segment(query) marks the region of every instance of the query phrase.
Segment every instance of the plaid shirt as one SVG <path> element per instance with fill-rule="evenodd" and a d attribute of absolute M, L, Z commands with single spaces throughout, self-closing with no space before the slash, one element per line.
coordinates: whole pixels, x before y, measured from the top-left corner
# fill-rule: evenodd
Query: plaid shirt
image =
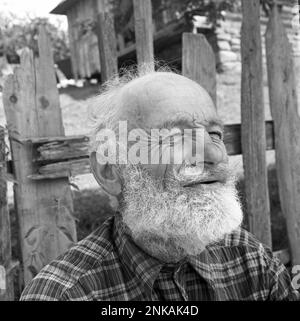
<path fill-rule="evenodd" d="M 21 300 L 54 300 L 58 301 L 71 300 L 109 300 L 166 300 L 170 301 L 183 300 L 299 300 L 299 293 L 292 287 L 290 277 L 288 272 L 278 259 L 272 256 L 272 252 L 260 243 L 247 231 L 240 229 L 227 236 L 223 241 L 210 245 L 198 257 L 191 257 L 177 265 L 164 264 L 141 250 L 125 233 L 123 226 L 117 217 L 111 217 L 104 224 L 88 237 L 78 243 L 59 258 L 48 265 L 27 285 L 21 296 Z"/>

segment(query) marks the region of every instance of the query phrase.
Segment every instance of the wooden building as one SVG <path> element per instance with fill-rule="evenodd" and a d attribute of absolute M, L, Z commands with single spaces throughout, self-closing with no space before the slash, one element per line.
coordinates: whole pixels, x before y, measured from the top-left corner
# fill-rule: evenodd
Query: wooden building
<path fill-rule="evenodd" d="M 181 66 L 182 46 L 182 33 L 191 31 L 203 33 L 215 52 L 217 65 L 219 71 L 227 71 L 240 66 L 240 31 L 242 19 L 241 13 L 237 12 L 233 13 L 227 13 L 224 21 L 220 21 L 217 28 L 203 24 L 195 30 L 195 27 L 188 22 L 185 18 L 177 18 L 176 13 L 169 10 L 161 11 L 157 10 L 159 5 L 163 4 L 164 0 L 152 0 L 153 9 L 154 47 L 155 58 L 159 61 L 166 62 L 180 70 Z M 68 20 L 68 27 L 70 44 L 71 60 L 74 78 L 89 78 L 101 74 L 97 36 L 95 32 L 96 15 L 99 10 L 109 10 L 113 9 L 109 6 L 110 0 L 64 0 L 55 8 L 50 13 L 57 14 L 66 15 Z M 121 0 L 120 5 L 121 17 L 115 17 L 117 47 L 118 53 L 118 62 L 119 66 L 126 66 L 136 62 L 136 55 L 134 41 L 133 0 Z M 297 55 L 300 53 L 299 42 L 300 35 L 292 28 L 293 12 L 294 4 L 296 0 L 276 0 L 282 3 L 281 14 L 283 21 L 288 33 L 289 38 L 295 49 Z M 266 14 L 262 9 L 261 20 L 262 33 L 264 34 L 267 19 Z M 127 21 L 125 28 L 118 28 L 120 20 L 126 17 Z M 104 8 L 100 7 L 104 1 L 108 4 Z"/>
<path fill-rule="evenodd" d="M 72 67 L 74 78 L 87 78 L 100 73 L 100 63 L 97 38 L 95 31 L 95 26 L 96 16 L 99 9 L 99 4 L 104 1 L 92 0 L 64 0 L 50 12 L 53 14 L 67 15 Z M 176 67 L 180 64 L 181 56 L 181 37 L 183 32 L 187 31 L 191 31 L 191 26 L 186 22 L 184 18 L 177 19 L 175 12 L 171 12 L 166 10 L 154 15 L 153 25 L 154 31 L 154 44 L 155 56 L 158 61 L 165 61 Z M 116 35 L 117 43 L 119 66 L 125 66 L 136 62 L 133 27 L 133 9 L 132 0 L 122 0 L 120 9 L 125 17 L 129 17 L 127 25 L 128 27 L 123 30 L 118 30 Z M 206 33 L 209 39 L 214 34 L 212 28 L 204 26 L 201 32 Z M 155 12 L 157 5 L 164 0 L 153 1 L 153 12 Z M 108 4 L 105 10 L 111 10 Z M 116 18 L 116 25 L 118 26 L 118 18 Z"/>

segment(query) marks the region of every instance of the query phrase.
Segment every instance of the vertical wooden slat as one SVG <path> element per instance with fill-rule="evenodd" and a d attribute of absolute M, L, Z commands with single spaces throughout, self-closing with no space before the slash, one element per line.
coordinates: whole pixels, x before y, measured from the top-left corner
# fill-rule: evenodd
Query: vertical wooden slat
<path fill-rule="evenodd" d="M 266 158 L 265 153 L 266 147 L 263 94 L 262 56 L 260 22 L 260 0 L 242 0 L 242 7 L 243 17 L 241 38 L 242 72 L 241 96 L 242 142 L 242 147 L 245 182 L 246 204 L 250 231 L 255 234 L 260 241 L 271 247 L 270 206 L 267 179 Z"/>
<path fill-rule="evenodd" d="M 77 55 L 76 50 L 76 46 L 74 34 L 74 25 L 73 16 L 71 10 L 67 13 L 68 29 L 68 31 L 70 46 L 71 61 L 72 67 L 73 76 L 76 81 L 78 78 L 78 71 L 76 55 Z"/>
<path fill-rule="evenodd" d="M 83 38 L 83 50 L 84 54 L 85 72 L 85 77 L 90 77 L 91 75 L 91 70 L 90 66 L 91 62 L 89 58 L 89 39 L 88 35 L 85 35 Z"/>
<path fill-rule="evenodd" d="M 35 172 L 36 166 L 32 161 L 33 154 L 30 144 L 21 143 L 21 140 L 34 137 L 40 137 L 64 135 L 60 106 L 53 65 L 52 52 L 49 39 L 44 28 L 41 27 L 39 37 L 39 59 L 35 59 L 31 51 L 25 49 L 21 55 L 20 67 L 16 68 L 14 74 L 8 76 L 5 82 L 3 93 L 3 99 L 10 139 L 15 177 L 17 181 L 14 188 L 20 232 L 20 240 L 25 283 L 29 282 L 38 272 L 41 268 L 66 250 L 77 240 L 74 219 L 72 215 L 73 211 L 73 205 L 71 192 L 68 179 L 64 178 L 53 180 L 45 180 L 38 182 L 30 180 L 27 176 Z"/>
<path fill-rule="evenodd" d="M 182 69 L 182 74 L 187 77 L 195 81 L 201 85 L 210 95 L 216 106 L 216 68 L 215 55 L 210 45 L 203 34 L 183 33 L 183 46 Z"/>
<path fill-rule="evenodd" d="M 274 5 L 268 25 L 266 35 L 266 45 L 269 91 L 271 111 L 274 122 L 275 143 L 276 157 L 276 164 L 280 197 L 281 205 L 286 220 L 293 265 L 300 264 L 300 120 L 297 109 L 297 101 L 293 59 L 292 56 L 292 48 L 287 37 L 284 27 L 276 6 Z"/>
<path fill-rule="evenodd" d="M 74 41 L 74 55 L 76 62 L 76 64 L 77 74 L 79 78 L 80 76 L 81 69 L 80 58 L 79 50 L 80 46 L 79 37 L 79 32 L 78 13 L 78 4 L 74 4 L 73 8 L 71 8 L 70 13 L 71 13 L 72 21 L 72 25 L 73 25 L 72 29 Z"/>
<path fill-rule="evenodd" d="M 140 66 L 146 65 L 148 70 L 154 70 L 154 58 L 153 35 L 152 8 L 151 0 L 133 0 L 134 7 L 135 29 L 136 46 L 137 56 L 137 61 Z"/>
<path fill-rule="evenodd" d="M 14 296 L 14 292 L 12 274 L 9 273 L 9 268 L 11 264 L 11 244 L 10 221 L 7 200 L 7 184 L 5 176 L 6 172 L 6 160 L 5 141 L 4 128 L 0 125 L 0 301 L 9 301 L 13 300 Z"/>
<path fill-rule="evenodd" d="M 94 33 L 92 37 L 93 38 L 92 43 L 91 53 L 93 58 L 93 63 L 95 67 L 94 71 L 100 72 L 100 58 L 99 54 L 98 43 L 97 37 Z"/>
<path fill-rule="evenodd" d="M 115 31 L 114 24 L 114 20 L 112 12 L 108 11 L 105 0 L 97 0 L 97 8 L 98 12 L 97 17 L 97 30 L 98 44 L 100 60 L 101 72 L 101 76 L 102 82 L 104 82 L 112 77 L 117 75 L 118 71 L 117 54 L 117 44 Z"/>
<path fill-rule="evenodd" d="M 85 64 L 84 57 L 83 37 L 81 36 L 78 41 L 78 52 L 79 70 L 80 78 L 85 78 L 86 76 Z"/>
<path fill-rule="evenodd" d="M 85 73 L 84 77 L 90 78 L 89 77 L 91 76 L 90 67 L 89 52 L 88 48 L 89 36 L 88 32 L 82 36 L 82 40 L 83 60 Z M 81 21 L 85 22 L 89 21 L 87 20 L 93 17 L 91 16 L 89 16 L 89 13 L 88 9 L 90 4 L 89 0 L 84 0 L 86 1 L 80 1 L 81 7 L 80 13 L 81 15 Z"/>
<path fill-rule="evenodd" d="M 82 37 L 80 28 L 82 20 L 82 15 L 81 11 L 82 7 L 81 1 L 80 1 L 76 3 L 75 3 L 73 8 L 75 25 L 74 26 L 73 30 L 74 30 L 76 51 L 77 55 L 77 64 L 79 76 L 80 78 L 84 78 L 85 76 L 85 65 L 83 55 Z"/>

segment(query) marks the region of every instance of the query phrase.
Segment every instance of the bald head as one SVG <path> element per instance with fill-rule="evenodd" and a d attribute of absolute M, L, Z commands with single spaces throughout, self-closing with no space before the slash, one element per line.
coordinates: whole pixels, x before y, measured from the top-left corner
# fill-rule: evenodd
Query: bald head
<path fill-rule="evenodd" d="M 184 114 L 200 121 L 205 120 L 210 120 L 216 118 L 215 107 L 208 93 L 199 85 L 195 82 L 183 76 L 169 72 L 155 72 L 136 79 L 130 82 L 123 87 L 120 93 L 120 98 L 122 102 L 122 109 L 121 118 L 133 123 L 135 126 L 151 128 L 162 128 L 165 123 L 172 121 L 174 117 Z"/>

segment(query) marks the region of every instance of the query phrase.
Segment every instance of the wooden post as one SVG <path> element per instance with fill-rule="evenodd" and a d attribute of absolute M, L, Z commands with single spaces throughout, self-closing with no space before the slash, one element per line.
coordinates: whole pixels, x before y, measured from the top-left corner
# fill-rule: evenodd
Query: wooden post
<path fill-rule="evenodd" d="M 271 246 L 271 236 L 270 213 L 269 197 L 267 179 L 266 159 L 265 154 L 266 147 L 263 94 L 262 57 L 260 22 L 260 0 L 242 0 L 242 6 L 243 18 L 241 40 L 242 70 L 241 99 L 242 139 L 242 147 L 245 182 L 246 203 L 250 229 L 251 232 L 256 235 L 258 239 L 266 245 Z"/>
<path fill-rule="evenodd" d="M 34 58 L 32 52 L 26 49 L 22 52 L 20 67 L 16 68 L 13 75 L 9 75 L 4 83 L 3 99 L 10 139 L 15 178 L 17 182 L 14 186 L 15 198 L 20 231 L 20 240 L 25 284 L 29 282 L 39 271 L 43 267 L 69 248 L 73 243 L 77 241 L 76 236 L 75 222 L 72 215 L 73 211 L 72 197 L 68 178 L 62 178 L 55 180 L 32 181 L 28 176 L 35 173 L 37 165 L 32 161 L 33 155 L 30 143 L 25 143 L 21 141 L 34 137 L 40 137 L 64 135 L 64 131 L 54 70 L 50 40 L 45 30 L 42 26 L 39 33 L 39 58 Z"/>
<path fill-rule="evenodd" d="M 266 46 L 269 88 L 271 111 L 274 122 L 276 162 L 281 207 L 286 220 L 292 260 L 293 265 L 300 264 L 300 120 L 297 109 L 296 87 L 292 54 L 292 48 L 287 37 L 286 33 L 276 6 L 273 6 L 266 34 Z"/>
<path fill-rule="evenodd" d="M 137 54 L 137 60 L 138 64 L 142 70 L 145 66 L 149 71 L 154 70 L 154 58 L 153 35 L 152 10 L 151 0 L 133 0 L 134 7 L 135 27 L 136 48 Z"/>
<path fill-rule="evenodd" d="M 5 139 L 4 128 L 0 126 L 0 301 L 12 301 L 14 297 L 13 276 L 9 271 L 11 264 L 11 243 L 10 224 L 10 220 L 7 201 L 7 184 L 5 174 L 6 176 L 6 162 Z"/>
<path fill-rule="evenodd" d="M 204 35 L 200 34 L 184 33 L 183 36 L 183 46 L 182 69 L 182 74 L 187 77 L 195 81 L 200 84 L 203 88 L 207 90 L 216 106 L 216 68 L 215 55 L 210 45 L 207 41 Z"/>
<path fill-rule="evenodd" d="M 98 44 L 100 60 L 101 72 L 101 78 L 103 83 L 112 77 L 117 75 L 118 71 L 117 52 L 117 44 L 115 31 L 113 14 L 107 9 L 106 0 L 97 0 L 96 4 L 97 16 L 97 32 Z"/>

